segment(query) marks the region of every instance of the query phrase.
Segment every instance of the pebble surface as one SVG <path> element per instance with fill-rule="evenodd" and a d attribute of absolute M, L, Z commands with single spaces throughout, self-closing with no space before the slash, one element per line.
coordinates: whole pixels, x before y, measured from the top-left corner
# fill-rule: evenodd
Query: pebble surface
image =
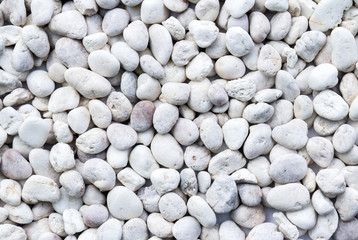
<path fill-rule="evenodd" d="M 357 14 L 358 0 L 77 0 L 69 1 L 45 0 L 3 0 L 0 4 L 0 239 L 9 240 L 147 240 L 173 239 L 186 240 L 284 240 L 353 240 L 357 239 L 358 189 L 358 89 Z"/>

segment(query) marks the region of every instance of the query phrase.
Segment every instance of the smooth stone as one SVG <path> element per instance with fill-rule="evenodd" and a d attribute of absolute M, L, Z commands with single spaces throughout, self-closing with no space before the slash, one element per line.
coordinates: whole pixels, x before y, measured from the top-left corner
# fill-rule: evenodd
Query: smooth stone
<path fill-rule="evenodd" d="M 311 99 L 307 96 L 305 95 L 301 95 L 297 97 L 296 98 L 294 102 L 294 113 L 295 117 L 299 119 L 306 120 L 313 116 L 313 103 Z"/>
<path fill-rule="evenodd" d="M 211 159 L 208 166 L 208 172 L 214 176 L 223 175 L 228 175 L 237 170 L 241 168 L 246 164 L 246 160 L 243 156 L 239 151 L 235 151 L 228 149 L 225 150 L 220 152 L 211 158 Z"/>
<path fill-rule="evenodd" d="M 306 147 L 307 151 L 307 152 L 314 162 L 318 164 L 319 166 L 324 168 L 329 166 L 329 165 L 333 159 L 334 155 L 334 149 L 332 143 L 328 139 L 321 137 L 313 137 L 308 140 Z"/>
<path fill-rule="evenodd" d="M 240 1 L 230 0 L 225 2 L 224 7 L 229 13 L 232 16 L 236 18 L 238 18 L 245 14 L 247 12 L 254 6 L 255 2 L 254 0 L 248 0 Z"/>
<path fill-rule="evenodd" d="M 290 211 L 286 212 L 286 215 L 288 219 L 289 220 L 295 225 L 300 228 L 306 230 L 313 228 L 316 223 L 317 217 L 317 215 L 314 208 L 313 208 L 311 204 L 309 204 L 304 208 L 300 210 L 294 211 Z"/>
<path fill-rule="evenodd" d="M 123 225 L 123 233 L 122 238 L 123 240 L 138 239 L 138 240 L 141 239 L 141 240 L 148 239 L 148 234 L 146 222 L 140 218 L 134 218 L 129 220 L 124 224 Z"/>
<path fill-rule="evenodd" d="M 202 198 L 198 196 L 194 196 L 190 197 L 187 203 L 188 209 L 189 214 L 197 219 L 201 225 L 207 228 L 209 228 L 213 227 L 216 223 L 216 216 L 214 212 L 206 201 Z"/>
<path fill-rule="evenodd" d="M 353 220 L 358 213 L 357 203 L 358 201 L 358 190 L 355 189 L 350 187 L 347 187 L 343 193 L 337 196 L 336 201 L 334 205 L 339 215 L 341 220 L 346 221 L 348 221 Z"/>
<path fill-rule="evenodd" d="M 8 212 L 9 213 L 8 218 L 10 220 L 14 222 L 14 223 L 23 224 L 27 224 L 31 223 L 34 219 L 34 217 L 30 207 L 25 203 L 21 203 L 21 204 L 17 206 L 13 206 L 6 204 L 4 207 Z"/>
<path fill-rule="evenodd" d="M 198 238 L 200 234 L 201 227 L 198 221 L 194 218 L 190 216 L 186 216 L 175 223 L 172 229 L 173 235 L 177 240 L 194 240 Z"/>
<path fill-rule="evenodd" d="M 50 132 L 50 127 L 45 120 L 42 119 L 37 117 L 28 117 L 22 124 L 19 129 L 18 134 L 21 140 L 23 141 L 32 147 L 42 147 L 45 143 L 47 139 Z"/>
<path fill-rule="evenodd" d="M 308 86 L 313 90 L 320 91 L 334 87 L 338 82 L 338 72 L 337 68 L 333 65 L 329 63 L 323 63 L 314 68 L 313 69 L 310 73 L 309 76 Z"/>
<path fill-rule="evenodd" d="M 337 2 L 333 0 L 326 0 L 316 6 L 309 20 L 309 25 L 312 30 L 318 30 L 324 32 L 334 27 L 341 22 L 341 19 L 343 15 L 344 10 L 348 10 L 352 5 L 352 1 L 346 0 L 344 0 L 341 4 L 337 4 Z"/>
<path fill-rule="evenodd" d="M 241 57 L 248 54 L 254 46 L 254 44 L 250 36 L 245 30 L 240 27 L 232 27 L 227 30 L 226 35 L 226 45 L 229 52 L 233 55 L 237 57 Z"/>
<path fill-rule="evenodd" d="M 166 103 L 161 103 L 155 110 L 153 116 L 153 126 L 156 131 L 160 134 L 164 134 L 170 132 L 176 123 L 179 117 L 179 111 L 177 107 L 173 105 Z"/>
<path fill-rule="evenodd" d="M 159 168 L 158 164 L 155 160 L 149 148 L 143 145 L 137 145 L 131 152 L 129 156 L 129 161 L 130 165 L 133 169 L 136 172 L 143 177 L 149 179 L 153 171 Z"/>
<path fill-rule="evenodd" d="M 21 201 L 21 192 L 22 188 L 20 184 L 17 181 L 9 179 L 5 179 L 1 181 L 0 188 L 0 198 L 4 203 L 9 204 L 13 206 L 17 206 L 20 205 Z"/>
<path fill-rule="evenodd" d="M 70 128 L 76 133 L 81 134 L 85 132 L 88 128 L 91 120 L 90 113 L 86 107 L 79 107 L 70 111 L 67 116 L 67 121 Z M 101 114 L 101 112 L 99 109 L 99 114 Z M 92 119 L 93 121 L 93 116 Z"/>
<path fill-rule="evenodd" d="M 313 239 L 329 239 L 333 235 L 336 230 L 338 226 L 339 217 L 335 209 L 332 212 L 327 215 L 321 216 L 323 215 L 318 216 L 316 224 L 312 229 L 308 230 L 308 235 Z"/>
<path fill-rule="evenodd" d="M 23 186 L 22 193 L 22 197 L 23 201 L 29 204 L 35 204 L 39 202 L 39 201 L 48 202 L 54 203 L 60 200 L 60 191 L 58 185 L 51 179 L 50 178 L 38 175 L 33 175 L 27 179 Z"/>
<path fill-rule="evenodd" d="M 284 39 L 288 33 L 291 26 L 291 15 L 288 11 L 286 11 L 277 13 L 271 18 L 270 23 L 270 31 L 268 35 L 268 39 L 272 40 L 276 40 L 278 41 Z"/>
<path fill-rule="evenodd" d="M 332 169 L 323 169 L 318 172 L 316 178 L 317 185 L 318 185 L 323 194 L 329 198 L 333 198 L 340 194 L 344 193 L 346 186 L 344 177 L 343 173 L 340 172 L 340 170 L 334 168 Z"/>
<path fill-rule="evenodd" d="M 201 81 L 205 79 L 211 72 L 214 66 L 212 61 L 210 57 L 205 53 L 201 52 L 192 59 L 186 67 L 186 77 L 193 81 Z"/>
<path fill-rule="evenodd" d="M 241 202 L 245 205 L 251 207 L 258 206 L 261 202 L 262 194 L 261 189 L 258 185 L 248 184 L 239 184 L 238 186 L 238 190 Z"/>
<path fill-rule="evenodd" d="M 339 220 L 338 226 L 336 231 L 333 236 L 335 240 L 357 240 L 358 238 L 358 234 L 357 230 L 358 224 L 358 219 L 354 218 L 356 219 L 354 219 L 350 221 L 345 221 Z"/>
<path fill-rule="evenodd" d="M 60 36 L 63 36 L 75 39 L 83 39 L 87 34 L 87 25 L 84 16 L 79 12 L 75 10 L 73 10 L 69 11 L 63 12 L 54 16 L 51 20 L 49 24 L 49 29 L 56 34 Z"/>
<path fill-rule="evenodd" d="M 174 126 L 172 130 L 172 133 L 174 137 L 178 142 L 180 144 L 186 146 L 188 146 L 194 143 L 199 137 L 199 131 L 195 123 L 192 121 L 188 119 L 183 118 L 179 118 Z"/>
<path fill-rule="evenodd" d="M 294 102 L 295 98 L 299 96 L 300 95 L 300 91 L 299 87 L 297 83 L 293 77 L 289 72 L 283 70 L 279 70 L 281 71 L 278 71 L 276 76 L 275 79 L 275 87 L 283 92 L 282 98 L 288 100 L 292 102 Z"/>
<path fill-rule="evenodd" d="M 67 87 L 62 87 L 55 89 L 55 90 L 51 95 L 48 104 L 48 110 L 53 113 L 62 112 L 64 111 L 73 109 L 77 107 L 79 103 L 80 99 L 80 95 L 79 94 L 75 89 L 70 86 L 65 86 Z M 66 96 L 65 100 L 62 96 Z"/>
<path fill-rule="evenodd" d="M 149 40 L 149 36 L 148 31 L 146 26 L 143 22 L 139 20 L 136 20 L 132 22 L 124 29 L 123 33 L 123 37 L 130 47 L 137 51 L 143 51 L 148 45 Z"/>
<path fill-rule="evenodd" d="M 234 222 L 230 220 L 227 220 L 220 224 L 219 231 L 219 239 L 223 239 L 232 240 L 236 239 L 237 240 L 245 240 L 245 234 Z"/>
<path fill-rule="evenodd" d="M 107 34 L 109 36 L 115 36 L 121 34 L 123 31 L 128 25 L 130 18 L 130 16 L 128 12 L 124 9 L 119 8 L 115 8 L 106 12 L 106 13 L 103 18 L 102 22 L 102 26 L 103 32 Z M 115 22 L 117 24 L 112 24 Z"/>
<path fill-rule="evenodd" d="M 32 172 L 32 168 L 28 161 L 17 151 L 13 149 L 8 149 L 2 156 L 2 158 L 0 168 L 0 169 L 3 175 L 7 177 L 14 180 L 20 180 L 27 179 L 31 176 Z"/>
<path fill-rule="evenodd" d="M 357 48 L 354 37 L 348 29 L 341 27 L 337 27 L 331 32 L 332 48 L 332 64 L 337 67 L 338 71 L 349 72 L 354 69 L 354 66 L 358 59 Z"/>
<path fill-rule="evenodd" d="M 130 121 L 132 126 L 134 130 L 139 131 L 144 131 L 148 129 L 152 124 L 153 115 L 155 110 L 155 107 L 153 103 L 149 101 L 140 101 L 134 106 L 130 117 Z"/>
<path fill-rule="evenodd" d="M 156 134 L 153 139 L 151 145 L 151 150 L 154 157 L 157 162 L 162 165 L 166 167 L 176 169 L 180 169 L 183 165 L 184 162 L 183 155 L 184 154 L 182 149 L 178 143 L 172 135 L 168 134 Z"/>
<path fill-rule="evenodd" d="M 109 141 L 116 149 L 120 150 L 124 150 L 129 148 L 133 146 L 137 141 L 138 137 L 136 131 L 131 127 L 123 124 L 117 123 L 113 123 L 107 127 L 107 136 Z"/>
<path fill-rule="evenodd" d="M 306 187 L 301 184 L 297 183 L 289 183 L 283 185 L 277 186 L 271 189 L 268 194 L 267 199 L 268 203 L 274 208 L 284 211 L 294 211 L 301 210 L 309 204 L 310 200 L 310 196 L 308 191 Z M 286 198 L 282 198 L 282 196 L 286 196 Z"/>
<path fill-rule="evenodd" d="M 150 42 L 149 42 L 152 53 L 155 58 L 160 64 L 165 65 L 167 64 L 170 58 L 172 52 L 173 46 L 172 39 L 169 32 L 168 31 L 164 26 L 157 24 L 151 25 L 148 30 Z"/>
<path fill-rule="evenodd" d="M 236 208 L 239 204 L 238 194 L 236 185 L 234 180 L 230 176 L 224 175 L 217 176 L 212 184 L 206 193 L 206 200 L 216 213 L 227 213 Z"/>
<path fill-rule="evenodd" d="M 48 56 L 50 50 L 50 46 L 49 42 L 48 37 L 45 31 L 39 27 L 34 25 L 28 25 L 22 28 L 22 35 L 23 39 L 27 46 L 31 51 L 33 53 L 39 58 L 43 58 Z"/>
<path fill-rule="evenodd" d="M 143 210 L 143 206 L 139 199 L 133 192 L 126 188 L 121 186 L 117 186 L 110 191 L 107 196 L 107 201 L 109 212 L 115 217 L 121 220 L 128 220 L 132 218 L 138 217 L 142 214 Z"/>
<path fill-rule="evenodd" d="M 340 96 L 336 93 L 330 90 L 325 90 L 321 92 L 315 97 L 313 101 L 314 109 L 318 115 L 329 120 L 336 121 L 341 120 L 348 115 L 348 109 L 349 109 L 348 105 L 341 96 Z"/>
<path fill-rule="evenodd" d="M 185 83 L 167 82 L 162 87 L 162 93 L 161 97 L 168 103 L 175 105 L 182 105 L 186 103 L 188 101 L 190 93 L 190 87 L 189 85 Z"/>
<path fill-rule="evenodd" d="M 114 55 L 104 50 L 95 50 L 90 53 L 88 57 L 88 64 L 90 69 L 94 72 L 102 76 L 107 78 L 116 76 L 118 74 L 120 67 L 120 63 Z"/>
<path fill-rule="evenodd" d="M 242 227 L 249 228 L 253 228 L 265 222 L 266 217 L 265 215 L 264 208 L 260 203 L 256 206 L 250 207 L 243 204 L 238 207 L 238 208 L 231 212 L 231 217 L 235 223 Z"/>
<path fill-rule="evenodd" d="M 24 229 L 20 227 L 16 226 L 12 224 L 5 223 L 0 225 L 0 237 L 5 240 L 25 240 L 27 239 L 27 235 Z"/>
<path fill-rule="evenodd" d="M 153 171 L 150 178 L 153 185 L 156 191 L 161 195 L 165 193 L 169 192 L 177 188 L 179 184 L 180 180 L 180 176 L 179 172 L 173 169 L 170 169 L 160 168 Z"/>
<path fill-rule="evenodd" d="M 196 171 L 201 171 L 207 168 L 208 165 L 211 158 L 211 152 L 206 147 L 197 145 L 198 144 L 193 144 L 191 145 L 186 147 L 184 154 L 184 160 L 186 165 Z"/>
<path fill-rule="evenodd" d="M 306 144 L 308 139 L 307 135 L 308 131 L 307 124 L 302 120 L 298 119 L 294 119 L 285 124 L 280 125 L 276 127 L 272 130 L 272 138 L 278 143 L 287 148 L 296 150 L 299 149 L 303 148 Z"/>
<path fill-rule="evenodd" d="M 145 54 L 140 57 L 140 65 L 143 71 L 149 75 L 150 76 L 156 79 L 160 79 L 164 77 L 165 74 L 162 66 L 155 58 L 148 54 Z"/>
<path fill-rule="evenodd" d="M 106 191 L 110 190 L 115 186 L 116 176 L 114 171 L 112 167 L 105 161 L 101 159 L 97 158 L 92 158 L 84 163 L 83 170 L 83 175 L 85 179 L 86 179 L 99 189 L 102 191 Z"/>
<path fill-rule="evenodd" d="M 175 224 L 164 219 L 162 215 L 158 213 L 152 213 L 148 216 L 147 221 L 147 226 L 149 231 L 156 236 L 163 238 L 168 238 L 173 237 L 172 229 L 174 225 Z"/>
<path fill-rule="evenodd" d="M 48 24 L 50 22 L 55 9 L 55 5 L 54 1 L 38 0 L 33 0 L 35 1 L 31 1 L 31 5 L 30 6 L 31 10 L 32 20 L 36 25 L 41 26 Z"/>
<path fill-rule="evenodd" d="M 113 121 L 118 122 L 123 122 L 129 119 L 132 111 L 132 105 L 127 97 L 121 92 L 111 92 L 107 99 L 106 103 L 112 114 L 112 117 Z"/>
<path fill-rule="evenodd" d="M 40 97 L 46 97 L 50 95 L 54 90 L 55 88 L 55 84 L 50 77 L 49 78 L 48 72 L 41 70 L 35 70 L 29 74 L 26 80 L 27 85 L 29 89 L 35 96 Z"/>
<path fill-rule="evenodd" d="M 99 153 L 106 149 L 109 145 L 109 141 L 108 141 L 106 132 L 102 129 L 98 128 L 93 128 L 80 135 L 76 140 L 76 146 L 82 151 L 89 154 L 94 154 Z"/>
<path fill-rule="evenodd" d="M 203 20 L 195 20 L 190 22 L 189 26 L 189 30 L 194 40 L 199 47 L 204 48 L 209 47 L 216 39 L 218 35 L 219 31 L 218 27 L 216 27 L 215 23 L 211 21 Z"/>
<path fill-rule="evenodd" d="M 247 236 L 246 240 L 263 240 L 268 238 L 274 240 L 283 240 L 284 238 L 283 234 L 277 230 L 277 225 L 273 223 L 263 223 L 259 225 L 258 225 L 252 229 L 251 230 Z"/>
<path fill-rule="evenodd" d="M 275 76 L 277 72 L 281 69 L 282 65 L 282 61 L 281 57 L 275 48 L 269 44 L 265 44 L 260 50 L 259 56 L 257 62 L 257 69 L 265 75 L 268 76 Z"/>
<path fill-rule="evenodd" d="M 200 138 L 204 144 L 209 150 L 213 151 L 217 150 L 221 147 L 223 140 L 223 135 L 222 130 L 218 123 L 211 119 L 205 119 L 201 124 L 199 129 L 200 133 Z"/>
<path fill-rule="evenodd" d="M 231 119 L 229 120 L 224 124 L 222 128 L 224 140 L 227 146 L 232 150 L 237 150 L 241 148 L 247 136 L 248 136 L 249 126 L 248 122 L 244 119 L 242 118 L 239 118 L 235 119 Z"/>
<path fill-rule="evenodd" d="M 305 159 L 299 155 L 293 154 L 288 154 L 282 156 L 278 158 L 271 164 L 269 173 L 270 173 L 271 178 L 276 182 L 283 184 L 287 183 L 291 183 L 299 181 L 303 178 L 305 177 L 307 170 L 307 164 Z"/>
<path fill-rule="evenodd" d="M 114 218 L 111 219 L 109 219 L 102 224 L 97 230 L 97 236 L 98 240 L 108 240 L 112 238 L 117 240 L 122 238 L 122 222 Z"/>
<path fill-rule="evenodd" d="M 61 64 L 68 68 L 75 67 L 87 68 L 88 66 L 88 53 L 80 41 L 65 37 L 62 37 L 56 41 L 54 54 L 55 53 L 56 58 L 57 57 Z"/>
<path fill-rule="evenodd" d="M 306 62 L 312 62 L 315 58 L 321 49 L 322 49 L 326 42 L 326 35 L 320 31 L 312 30 L 313 31 L 308 31 L 302 34 L 300 38 L 296 41 L 296 44 L 294 48 L 296 51 L 298 56 L 304 60 Z"/>
<path fill-rule="evenodd" d="M 189 99 L 187 103 L 190 108 L 196 112 L 202 113 L 206 113 L 207 112 L 211 109 L 213 105 L 210 100 L 208 96 L 208 91 L 211 85 L 211 82 L 207 79 L 205 79 L 200 82 L 191 81 L 189 82 L 190 90 L 190 94 Z"/>
<path fill-rule="evenodd" d="M 127 71 L 133 71 L 138 67 L 139 63 L 139 56 L 137 52 L 133 49 L 125 42 L 115 42 L 111 47 L 111 53 L 117 58 L 120 63 L 122 68 Z"/>
<path fill-rule="evenodd" d="M 90 71 L 86 69 L 78 67 L 73 67 L 66 70 L 65 74 L 65 78 L 68 83 L 80 93 L 85 97 L 90 99 L 99 98 L 103 97 L 108 96 L 111 90 L 111 85 L 108 80 L 96 73 Z"/>
<path fill-rule="evenodd" d="M 266 103 L 258 103 L 256 105 L 255 103 L 247 105 L 243 112 L 243 118 L 247 120 L 248 122 L 252 124 L 263 123 L 267 121 L 271 118 L 274 113 L 274 108 L 270 105 Z"/>
<path fill-rule="evenodd" d="M 273 146 L 273 142 L 271 136 L 271 129 L 269 125 L 265 124 L 259 124 L 255 125 L 252 125 L 249 129 L 249 134 L 244 144 L 243 149 L 244 156 L 248 159 L 253 159 L 261 155 L 268 154 L 271 149 Z"/>
<path fill-rule="evenodd" d="M 167 221 L 171 221 L 172 222 L 177 220 L 181 218 L 186 214 L 187 210 L 186 202 L 177 194 L 173 192 L 169 192 L 169 193 L 164 194 L 160 199 L 158 204 L 160 213 Z"/>

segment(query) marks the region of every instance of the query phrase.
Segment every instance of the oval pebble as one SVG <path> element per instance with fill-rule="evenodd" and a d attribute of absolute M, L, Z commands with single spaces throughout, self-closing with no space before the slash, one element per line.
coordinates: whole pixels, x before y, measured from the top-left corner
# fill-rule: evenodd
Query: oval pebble
<path fill-rule="evenodd" d="M 113 77 L 117 75 L 119 71 L 120 67 L 120 64 L 116 57 L 110 53 L 104 50 L 95 50 L 90 53 L 88 57 L 88 64 L 90 68 L 93 72 L 97 73 L 104 77 Z"/>
<path fill-rule="evenodd" d="M 107 127 L 107 134 L 108 140 L 116 149 L 121 150 L 125 150 L 133 146 L 137 141 L 138 137 L 136 131 L 131 127 L 123 124 L 117 123 L 113 123 Z"/>
<path fill-rule="evenodd" d="M 337 121 L 342 119 L 348 115 L 348 105 L 343 99 L 343 98 L 336 93 L 330 90 L 325 90 L 321 92 L 314 98 L 313 103 L 314 109 L 317 114 L 322 117 L 330 120 Z"/>
<path fill-rule="evenodd" d="M 0 163 L 0 169 L 2 174 L 7 177 L 14 180 L 19 180 L 26 179 L 30 177 L 32 173 L 32 168 L 28 161 L 17 151 L 13 149 L 9 149 L 3 153 L 1 162 Z"/>
<path fill-rule="evenodd" d="M 267 200 L 270 206 L 279 210 L 286 211 L 294 211 L 302 209 L 309 204 L 310 200 L 310 196 L 308 190 L 302 184 L 296 183 L 289 183 L 284 185 L 276 186 L 270 190 L 267 196 Z M 287 196 L 283 199 L 282 196 Z"/>
<path fill-rule="evenodd" d="M 241 57 L 248 54 L 254 46 L 254 44 L 250 36 L 245 30 L 240 27 L 230 27 L 226 33 L 226 46 L 229 52 L 235 56 L 237 57 Z"/>
<path fill-rule="evenodd" d="M 108 211 L 115 217 L 120 220 L 128 220 L 133 218 L 138 217 L 142 214 L 143 210 L 143 206 L 138 197 L 131 191 L 125 187 L 121 186 L 114 187 L 108 194 L 107 197 Z"/>
<path fill-rule="evenodd" d="M 151 150 L 154 157 L 157 162 L 162 165 L 166 167 L 176 169 L 180 169 L 183 165 L 184 161 L 183 156 L 183 150 L 173 136 L 169 134 L 156 134 L 153 139 L 151 145 Z"/>
<path fill-rule="evenodd" d="M 89 159 L 91 160 L 86 161 L 83 167 L 83 173 L 85 178 L 102 191 L 106 191 L 110 190 L 114 187 L 116 179 L 115 173 L 112 167 L 105 161 L 101 159 L 95 158 Z M 113 215 L 112 211 L 111 212 Z"/>
<path fill-rule="evenodd" d="M 297 154 L 288 154 L 282 156 L 278 158 L 271 164 L 269 173 L 270 173 L 271 178 L 276 182 L 283 184 L 296 182 L 301 180 L 306 174 L 307 170 L 307 166 L 306 161 L 304 158 Z"/>

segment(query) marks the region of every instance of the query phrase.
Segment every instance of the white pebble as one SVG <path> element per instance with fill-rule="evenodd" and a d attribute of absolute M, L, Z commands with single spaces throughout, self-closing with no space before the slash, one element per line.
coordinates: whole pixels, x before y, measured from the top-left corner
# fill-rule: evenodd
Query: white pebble
<path fill-rule="evenodd" d="M 214 22 L 205 20 L 195 20 L 190 22 L 189 26 L 189 30 L 194 40 L 199 47 L 204 48 L 209 47 L 216 39 L 218 35 L 219 31 Z"/>
<path fill-rule="evenodd" d="M 354 66 L 358 59 L 357 48 L 353 35 L 346 29 L 342 27 L 339 27 L 334 29 L 331 33 L 331 37 L 332 43 L 331 41 L 332 51 L 332 64 L 337 67 L 338 71 L 349 72 L 354 69 Z"/>
<path fill-rule="evenodd" d="M 85 97 L 91 99 L 104 97 L 108 95 L 111 90 L 111 86 L 108 80 L 96 73 L 90 71 L 86 69 L 78 67 L 73 67 L 66 70 L 65 74 L 65 78 L 68 83 L 80 93 Z"/>
<path fill-rule="evenodd" d="M 151 145 L 151 150 L 154 157 L 157 162 L 165 167 L 176 169 L 180 169 L 183 165 L 184 161 L 183 156 L 183 150 L 173 136 L 169 134 L 156 134 L 153 139 Z"/>
<path fill-rule="evenodd" d="M 83 173 L 85 178 L 102 191 L 107 191 L 113 188 L 115 184 L 116 178 L 115 173 L 112 167 L 105 161 L 101 159 L 95 158 L 93 158 L 85 162 L 83 169 Z"/>
<path fill-rule="evenodd" d="M 227 30 L 226 35 L 226 45 L 229 52 L 233 55 L 237 57 L 241 57 L 248 54 L 254 46 L 254 44 L 250 36 L 245 30 L 240 27 L 232 27 Z"/>

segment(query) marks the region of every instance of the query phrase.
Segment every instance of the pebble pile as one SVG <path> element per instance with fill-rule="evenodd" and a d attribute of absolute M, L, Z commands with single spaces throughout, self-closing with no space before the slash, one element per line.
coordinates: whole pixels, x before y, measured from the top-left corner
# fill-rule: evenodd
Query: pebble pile
<path fill-rule="evenodd" d="M 56 0 L 2 0 L 0 4 L 0 240 L 153 240 L 167 239 L 188 240 L 296 240 L 301 239 L 324 240 L 358 240 L 358 0 L 99 0 L 76 0 L 63 2 Z"/>

